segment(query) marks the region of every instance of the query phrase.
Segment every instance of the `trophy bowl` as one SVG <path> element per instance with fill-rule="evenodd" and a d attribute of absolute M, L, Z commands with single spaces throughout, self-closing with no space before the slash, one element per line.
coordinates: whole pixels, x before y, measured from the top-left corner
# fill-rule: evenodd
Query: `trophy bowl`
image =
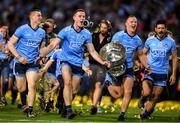
<path fill-rule="evenodd" d="M 114 42 L 111 42 L 102 47 L 100 51 L 100 56 L 105 60 L 109 61 L 111 65 L 111 69 L 110 67 L 109 72 L 111 75 L 116 77 L 121 75 L 125 72 L 126 68 L 124 64 L 124 63 L 126 59 L 126 50 L 124 46 L 118 41 Z"/>

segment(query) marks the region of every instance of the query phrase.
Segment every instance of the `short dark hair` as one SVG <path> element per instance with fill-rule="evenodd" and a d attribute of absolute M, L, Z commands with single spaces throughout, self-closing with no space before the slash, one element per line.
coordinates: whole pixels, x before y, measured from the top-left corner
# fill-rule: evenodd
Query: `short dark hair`
<path fill-rule="evenodd" d="M 156 28 L 157 26 L 157 25 L 161 24 L 165 25 L 166 28 L 167 25 L 165 20 L 158 20 L 155 25 Z"/>
<path fill-rule="evenodd" d="M 36 12 L 40 12 L 42 11 L 38 9 L 34 9 L 29 12 L 29 17 L 32 13 Z"/>
<path fill-rule="evenodd" d="M 75 10 L 74 14 L 72 15 L 74 15 L 78 12 L 84 12 L 86 15 L 86 11 L 83 9 L 79 9 Z"/>
<path fill-rule="evenodd" d="M 126 22 L 129 18 L 133 17 L 137 18 L 136 17 L 135 15 L 130 15 L 126 18 Z"/>

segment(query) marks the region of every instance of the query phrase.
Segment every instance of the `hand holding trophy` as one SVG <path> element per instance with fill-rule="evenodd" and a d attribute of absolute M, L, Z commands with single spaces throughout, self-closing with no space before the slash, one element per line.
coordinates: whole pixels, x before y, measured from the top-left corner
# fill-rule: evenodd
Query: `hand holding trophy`
<path fill-rule="evenodd" d="M 112 42 L 107 44 L 101 48 L 100 52 L 100 56 L 105 60 L 110 62 L 111 65 L 109 70 L 107 71 L 109 72 L 111 76 L 116 77 L 117 77 L 121 75 L 125 72 L 126 68 L 125 64 L 124 64 L 126 57 L 126 50 L 124 46 L 118 41 L 114 42 Z"/>

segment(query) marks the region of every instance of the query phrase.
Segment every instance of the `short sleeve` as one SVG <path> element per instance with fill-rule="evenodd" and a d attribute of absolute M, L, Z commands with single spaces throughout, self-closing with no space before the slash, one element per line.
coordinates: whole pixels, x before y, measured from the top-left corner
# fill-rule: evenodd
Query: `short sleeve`
<path fill-rule="evenodd" d="M 14 34 L 16 37 L 21 38 L 23 33 L 24 33 L 22 26 L 18 28 L 17 28 Z"/>
<path fill-rule="evenodd" d="M 176 44 L 174 40 L 172 42 L 171 52 L 172 51 L 176 50 Z"/>
<path fill-rule="evenodd" d="M 148 38 L 145 43 L 145 44 L 144 48 L 149 49 L 150 49 L 149 42 Z"/>
<path fill-rule="evenodd" d="M 86 39 L 87 38 L 85 43 L 88 44 L 88 43 L 92 43 L 92 37 L 90 33 L 87 33 Z"/>
<path fill-rule="evenodd" d="M 63 40 L 64 40 L 66 35 L 67 35 L 67 32 L 68 28 L 67 27 L 59 31 L 58 35 L 56 36 L 59 38 Z"/>
<path fill-rule="evenodd" d="M 121 43 L 123 36 L 122 31 L 120 32 L 118 32 L 114 34 L 111 41 L 114 42 L 119 41 Z"/>
<path fill-rule="evenodd" d="M 143 48 L 142 41 L 139 37 L 138 44 L 137 50 L 142 50 Z"/>

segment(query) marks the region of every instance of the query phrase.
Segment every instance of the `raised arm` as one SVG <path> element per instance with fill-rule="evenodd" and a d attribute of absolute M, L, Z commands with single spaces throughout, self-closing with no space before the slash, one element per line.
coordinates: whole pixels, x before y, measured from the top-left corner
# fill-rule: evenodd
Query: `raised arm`
<path fill-rule="evenodd" d="M 98 62 L 103 65 L 105 65 L 109 68 L 110 67 L 110 63 L 106 61 L 103 60 L 97 52 L 96 52 L 92 43 L 89 43 L 86 45 L 91 56 Z"/>
<path fill-rule="evenodd" d="M 45 73 L 52 64 L 54 61 L 51 59 L 50 58 L 43 68 L 40 69 L 39 72 Z"/>
<path fill-rule="evenodd" d="M 48 46 L 41 49 L 40 52 L 40 56 L 43 57 L 44 57 L 58 45 L 59 45 L 60 41 L 61 42 L 60 38 L 53 38 L 51 42 Z"/>

